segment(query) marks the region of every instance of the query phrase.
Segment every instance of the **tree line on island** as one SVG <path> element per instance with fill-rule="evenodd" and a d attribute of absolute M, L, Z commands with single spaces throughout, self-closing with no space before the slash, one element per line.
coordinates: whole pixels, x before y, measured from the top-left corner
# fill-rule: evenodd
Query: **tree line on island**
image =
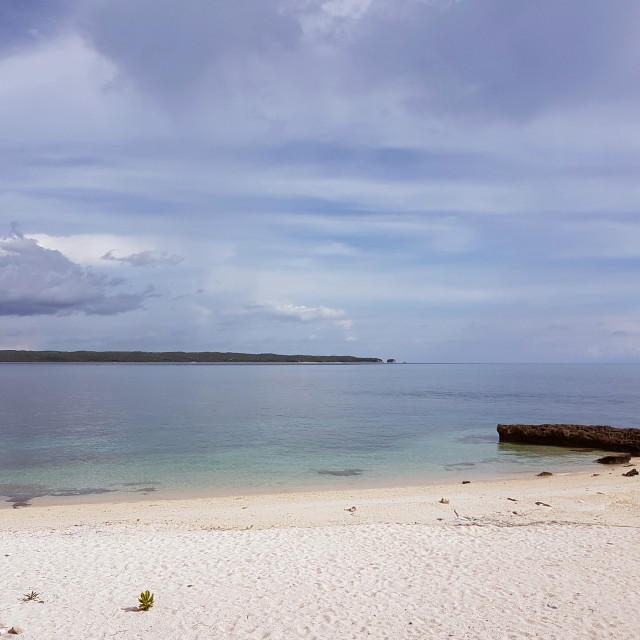
<path fill-rule="evenodd" d="M 163 352 L 128 351 L 41 351 L 19 350 L 0 350 L 0 362 L 67 362 L 156 363 L 382 363 L 380 358 L 365 358 L 350 356 L 286 355 L 270 353 L 255 354 L 227 352 L 183 352 L 179 351 Z"/>

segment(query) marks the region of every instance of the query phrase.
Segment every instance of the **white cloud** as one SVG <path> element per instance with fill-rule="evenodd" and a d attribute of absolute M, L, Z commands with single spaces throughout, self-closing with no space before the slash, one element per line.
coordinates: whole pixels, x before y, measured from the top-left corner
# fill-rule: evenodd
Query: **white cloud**
<path fill-rule="evenodd" d="M 259 303 L 249 303 L 242 309 L 228 312 L 232 314 L 247 315 L 271 321 L 283 322 L 292 322 L 315 325 L 319 328 L 331 328 L 349 332 L 353 325 L 353 320 L 346 317 L 346 312 L 342 309 L 323 306 L 311 306 L 301 305 L 285 302 L 264 301 Z"/>
<path fill-rule="evenodd" d="M 111 263 L 133 266 L 146 266 L 155 265 L 176 266 L 184 261 L 205 264 L 223 264 L 235 255 L 236 247 L 232 242 L 213 242 L 204 237 L 196 239 L 174 235 L 166 237 L 144 235 L 140 236 L 108 234 L 77 234 L 66 236 L 57 236 L 39 233 L 28 235 L 37 241 L 39 245 L 45 248 L 62 252 L 70 259 L 81 264 L 102 267 L 109 267 Z M 188 253 L 188 258 L 183 256 Z"/>
<path fill-rule="evenodd" d="M 170 254 L 166 252 L 149 250 L 131 254 L 127 256 L 119 257 L 115 256 L 113 250 L 110 250 L 100 257 L 102 260 L 113 261 L 136 267 L 153 266 L 175 266 L 184 260 L 184 258 L 175 254 Z"/>
<path fill-rule="evenodd" d="M 321 10 L 327 15 L 333 18 L 342 18 L 359 19 L 367 12 L 373 0 L 328 0 L 321 5 Z"/>
<path fill-rule="evenodd" d="M 264 311 L 271 314 L 285 318 L 295 319 L 307 322 L 311 321 L 343 318 L 345 315 L 345 311 L 341 309 L 336 309 L 322 306 L 316 307 L 311 307 L 289 303 L 263 302 L 253 307 Z"/>
<path fill-rule="evenodd" d="M 337 320 L 335 321 L 335 325 L 344 329 L 348 331 L 352 329 L 353 324 L 353 320 L 349 319 L 346 319 L 342 320 Z"/>
<path fill-rule="evenodd" d="M 68 236 L 57 236 L 37 233 L 29 235 L 43 248 L 61 252 L 71 260 L 86 265 L 100 265 L 105 266 L 101 256 L 111 251 L 120 254 L 133 254 L 144 251 L 148 245 L 144 239 L 123 235 L 107 234 L 76 234 Z"/>
<path fill-rule="evenodd" d="M 331 242 L 314 247 L 313 252 L 314 253 L 321 256 L 356 256 L 360 253 L 357 249 L 342 242 Z"/>
<path fill-rule="evenodd" d="M 373 0 L 328 0 L 318 5 L 305 6 L 297 15 L 307 40 L 316 43 L 321 40 L 348 36 L 351 23 L 359 21 L 369 10 Z"/>

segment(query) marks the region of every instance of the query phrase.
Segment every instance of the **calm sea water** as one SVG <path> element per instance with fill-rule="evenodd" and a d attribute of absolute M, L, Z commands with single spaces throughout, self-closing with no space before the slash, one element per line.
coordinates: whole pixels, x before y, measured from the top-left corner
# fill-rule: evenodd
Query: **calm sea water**
<path fill-rule="evenodd" d="M 497 423 L 577 423 L 640 427 L 640 365 L 318 365 L 0 364 L 0 495 L 11 506 L 45 496 L 63 501 L 65 496 L 109 494 L 113 498 L 156 492 L 160 494 L 228 493 L 235 490 L 271 490 L 411 484 L 447 479 L 454 480 L 546 470 L 559 471 L 592 464 L 595 453 L 545 447 L 497 444 Z"/>

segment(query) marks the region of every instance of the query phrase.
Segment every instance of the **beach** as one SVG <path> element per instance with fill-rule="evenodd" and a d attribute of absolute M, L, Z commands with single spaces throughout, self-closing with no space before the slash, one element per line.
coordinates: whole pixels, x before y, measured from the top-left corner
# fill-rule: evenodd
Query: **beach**
<path fill-rule="evenodd" d="M 0 510 L 0 559 L 3 579 L 0 594 L 0 634 L 18 626 L 24 639 L 83 638 L 321 638 L 594 638 L 635 637 L 640 596 L 634 584 L 640 571 L 640 553 L 637 541 L 640 518 L 639 477 L 623 477 L 628 468 L 595 465 L 586 471 L 542 477 L 531 475 L 492 480 L 398 488 L 140 501 L 39 504 L 24 508 Z M 138 611 L 137 595 L 148 589 L 155 594 L 155 606 L 148 612 Z M 32 591 L 39 595 L 32 601 L 23 600 Z"/>

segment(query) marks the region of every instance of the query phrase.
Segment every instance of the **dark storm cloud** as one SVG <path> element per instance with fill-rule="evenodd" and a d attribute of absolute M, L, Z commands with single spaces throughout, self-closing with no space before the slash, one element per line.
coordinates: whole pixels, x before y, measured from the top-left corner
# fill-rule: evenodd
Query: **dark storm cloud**
<path fill-rule="evenodd" d="M 353 63 L 351 81 L 360 80 L 360 89 L 382 82 L 397 82 L 406 88 L 409 101 L 414 108 L 457 113 L 493 114 L 504 117 L 523 118 L 554 105 L 629 98 L 640 93 L 640 47 L 634 34 L 640 26 L 640 5 L 634 0 L 623 0 L 613 3 L 601 0 L 538 2 L 514 2 L 510 0 L 463 0 L 453 3 L 397 2 L 398 10 L 387 1 L 378 0 L 363 21 L 350 44 L 348 58 Z"/>
<path fill-rule="evenodd" d="M 234 82 L 244 63 L 253 56 L 271 55 L 293 46 L 300 34 L 299 26 L 292 17 L 278 11 L 276 3 L 259 0 L 239 0 L 232 2 L 225 0 L 184 0 L 180 3 L 173 0 L 112 0 L 97 3 L 87 12 L 83 25 L 83 34 L 99 52 L 114 62 L 141 87 L 169 102 L 183 101 L 187 92 L 203 81 L 206 75 L 215 91 L 223 91 L 229 81 Z"/>
<path fill-rule="evenodd" d="M 52 315 L 79 312 L 96 315 L 114 315 L 140 308 L 144 299 L 150 292 L 140 294 L 118 293 L 110 294 L 109 290 L 123 282 L 88 270 L 73 262 L 58 251 L 46 249 L 38 245 L 36 240 L 25 237 L 14 228 L 10 234 L 0 239 L 0 316 Z"/>
<path fill-rule="evenodd" d="M 570 0 L 515 2 L 511 0 L 461 0 L 457 2 L 408 0 L 375 0 L 344 27 L 344 21 L 331 21 L 326 3 L 252 0 L 224 1 L 112 0 L 92 3 L 82 12 L 81 29 L 87 40 L 143 91 L 157 97 L 165 106 L 184 105 L 204 91 L 215 99 L 226 100 L 229 93 L 257 90 L 255 84 L 279 84 L 290 100 L 304 99 L 310 91 L 323 100 L 323 87 L 334 85 L 347 95 L 363 97 L 386 86 L 401 88 L 405 107 L 417 112 L 512 119 L 524 119 L 554 106 L 625 100 L 640 93 L 640 48 L 636 34 L 640 26 L 640 6 L 636 1 Z M 305 21 L 325 19 L 325 27 L 312 36 L 304 32 Z"/>
<path fill-rule="evenodd" d="M 1 0 L 0 5 L 0 57 L 37 44 L 43 40 L 56 35 L 68 24 L 71 17 L 75 12 L 76 1 L 72 0 Z"/>

